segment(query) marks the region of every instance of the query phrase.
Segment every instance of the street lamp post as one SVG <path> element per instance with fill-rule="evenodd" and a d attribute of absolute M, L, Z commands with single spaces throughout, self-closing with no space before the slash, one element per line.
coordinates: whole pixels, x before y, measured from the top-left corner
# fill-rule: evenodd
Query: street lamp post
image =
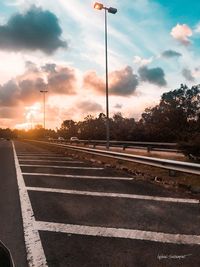
<path fill-rule="evenodd" d="M 45 130 L 45 94 L 49 91 L 47 90 L 43 89 L 45 90 L 40 90 L 41 93 L 43 93 L 43 126 Z"/>
<path fill-rule="evenodd" d="M 109 149 L 110 134 L 109 119 L 109 109 L 108 92 L 108 63 L 107 46 L 107 12 L 113 14 L 115 14 L 117 11 L 117 9 L 112 7 L 107 8 L 102 4 L 97 2 L 94 4 L 94 8 L 98 10 L 100 10 L 104 9 L 105 11 L 105 62 L 106 80 L 106 115 L 106 148 Z"/>

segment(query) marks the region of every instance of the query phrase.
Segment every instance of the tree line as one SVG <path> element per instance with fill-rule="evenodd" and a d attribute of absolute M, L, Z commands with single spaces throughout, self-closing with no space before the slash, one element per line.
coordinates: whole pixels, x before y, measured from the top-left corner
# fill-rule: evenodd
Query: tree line
<path fill-rule="evenodd" d="M 137 122 L 134 118 L 129 118 L 123 117 L 121 113 L 116 113 L 113 117 L 109 119 L 110 131 L 110 139 L 113 140 L 134 141 L 177 142 L 183 147 L 192 147 L 197 150 L 196 154 L 200 154 L 200 85 L 195 85 L 190 88 L 186 85 L 181 84 L 179 88 L 165 93 L 161 97 L 159 104 L 153 107 L 146 108 Z M 40 126 L 26 132 L 18 130 L 11 131 L 10 129 L 0 129 L 0 137 L 4 137 L 4 135 L 17 136 L 35 138 L 49 137 L 56 138 L 59 136 L 69 139 L 70 137 L 75 136 L 83 140 L 106 140 L 106 118 L 105 114 L 101 113 L 96 117 L 88 115 L 84 120 L 76 122 L 72 120 L 64 120 L 59 129 L 55 130 L 45 130 Z"/>

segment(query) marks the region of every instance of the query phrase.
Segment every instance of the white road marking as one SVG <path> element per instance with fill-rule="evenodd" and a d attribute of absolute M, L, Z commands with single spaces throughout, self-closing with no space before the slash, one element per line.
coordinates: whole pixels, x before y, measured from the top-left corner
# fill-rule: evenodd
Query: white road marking
<path fill-rule="evenodd" d="M 18 153 L 17 156 L 50 156 L 54 155 L 59 156 L 59 154 L 47 153 Z"/>
<path fill-rule="evenodd" d="M 23 178 L 19 164 L 15 149 L 14 143 L 12 142 L 14 157 L 15 165 L 16 169 L 17 181 L 19 190 L 19 194 L 21 206 L 22 217 L 23 221 L 24 233 L 25 242 L 29 267 L 47 267 L 47 264 L 46 259 L 40 238 L 39 234 L 38 229 L 35 228 L 35 220 L 34 215 L 31 204 L 25 184 Z"/>
<path fill-rule="evenodd" d="M 74 169 L 89 170 L 102 170 L 105 168 L 99 167 L 78 167 L 64 166 L 60 166 L 44 165 L 40 165 L 24 164 L 20 164 L 21 167 L 35 167 L 48 168 L 52 168 L 67 169 Z"/>
<path fill-rule="evenodd" d="M 44 153 L 36 151 L 38 152 L 29 152 L 31 151 L 27 152 L 21 152 L 21 154 L 18 150 L 17 155 L 17 156 L 22 155 L 22 156 L 25 155 L 59 155 L 57 156 L 62 155 L 63 157 L 63 154 L 54 152 L 46 152 Z"/>
<path fill-rule="evenodd" d="M 111 180 L 132 180 L 135 178 L 129 177 L 116 177 L 100 176 L 95 176 L 73 175 L 58 174 L 44 173 L 32 173 L 25 172 L 21 173 L 24 175 L 35 176 L 42 176 L 55 177 L 68 178 L 72 178 L 77 179 L 75 178 L 82 179 L 97 179 L 102 180 L 106 179 Z"/>
<path fill-rule="evenodd" d="M 79 225 L 65 224 L 46 222 L 41 221 L 37 221 L 35 227 L 40 231 L 47 231 L 63 233 L 84 235 L 91 236 L 96 236 L 114 238 L 118 238 L 133 239 L 158 242 L 166 243 L 183 244 L 196 245 L 200 245 L 200 236 L 198 235 L 173 234 L 160 232 L 146 231 L 129 229 L 119 228 L 115 228 L 99 227 Z"/>
<path fill-rule="evenodd" d="M 65 163 L 80 164 L 85 162 L 80 161 L 76 161 L 70 160 L 72 161 L 68 160 L 64 161 L 63 160 L 57 161 L 59 160 L 52 160 L 38 159 L 40 160 L 32 159 L 20 159 L 19 162 L 30 162 L 28 161 L 35 162 L 54 162 L 59 163 L 57 162 L 61 163 Z"/>
<path fill-rule="evenodd" d="M 68 157 L 54 156 L 18 156 L 18 159 L 36 159 L 34 158 L 39 159 L 59 159 L 70 160 L 74 160 L 72 158 Z"/>
<path fill-rule="evenodd" d="M 33 191 L 48 192 L 54 193 L 69 194 L 83 195 L 90 196 L 107 197 L 122 198 L 137 199 L 155 201 L 160 201 L 169 202 L 182 203 L 195 204 L 199 204 L 199 200 L 193 199 L 172 198 L 168 197 L 164 197 L 150 196 L 142 195 L 128 194 L 114 193 L 94 192 L 89 191 L 69 190 L 52 188 L 34 187 L 27 187 L 27 190 Z"/>

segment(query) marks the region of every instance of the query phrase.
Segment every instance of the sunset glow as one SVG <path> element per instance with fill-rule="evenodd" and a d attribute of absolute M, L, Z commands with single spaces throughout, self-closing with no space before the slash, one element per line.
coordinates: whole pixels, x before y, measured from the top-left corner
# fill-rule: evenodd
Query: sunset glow
<path fill-rule="evenodd" d="M 90 0 L 83 1 L 75 0 L 71 4 L 64 0 L 52 1 L 41 0 L 19 1 L 15 0 L 11 1 L 2 0 L 0 4 L 0 73 L 0 115 L 1 127 L 21 128 L 29 129 L 39 124 L 43 126 L 43 97 L 40 91 L 45 89 L 49 91 L 46 95 L 46 126 L 53 129 L 60 126 L 63 120 L 70 119 L 78 121 L 83 119 L 88 115 L 98 116 L 101 112 L 105 113 L 105 59 L 104 26 L 104 12 L 98 12 L 93 8 L 102 9 L 100 4 Z M 103 6 L 114 6 L 118 11 L 114 16 L 108 13 L 108 43 L 109 97 L 110 117 L 119 111 L 125 116 L 139 119 L 145 108 L 157 104 L 162 94 L 179 87 L 182 82 L 190 86 L 200 83 L 200 48 L 198 44 L 200 36 L 200 23 L 197 11 L 200 6 L 199 1 L 194 2 L 192 10 L 188 3 L 180 6 L 178 0 L 173 1 L 153 0 L 119 1 L 108 0 L 101 2 Z"/>

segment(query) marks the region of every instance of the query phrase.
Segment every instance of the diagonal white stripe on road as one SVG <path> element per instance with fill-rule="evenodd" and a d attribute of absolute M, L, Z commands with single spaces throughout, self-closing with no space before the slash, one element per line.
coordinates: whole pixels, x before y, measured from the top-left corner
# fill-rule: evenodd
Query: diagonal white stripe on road
<path fill-rule="evenodd" d="M 49 162 L 61 163 L 65 163 L 80 164 L 85 162 L 80 161 L 66 160 L 67 161 L 59 160 L 52 160 L 38 159 L 40 160 L 32 159 L 20 159 L 19 162 L 30 162 L 28 161 L 35 162 L 47 162 L 51 163 Z"/>
<path fill-rule="evenodd" d="M 196 235 L 171 234 L 167 233 L 136 230 L 131 229 L 115 228 L 97 227 L 80 225 L 64 224 L 54 223 L 48 222 L 36 221 L 35 226 L 39 231 L 47 231 L 63 233 L 77 234 L 81 235 L 94 236 L 118 238 L 133 239 L 158 242 L 166 243 L 185 244 L 196 245 L 200 245 L 200 236 Z"/>
<path fill-rule="evenodd" d="M 182 203 L 195 204 L 199 204 L 199 200 L 193 199 L 172 198 L 168 197 L 160 197 L 154 196 L 138 195 L 130 194 L 110 193 L 98 192 L 82 191 L 74 190 L 56 189 L 52 188 L 34 187 L 25 187 L 30 191 L 49 192 L 53 193 L 70 194 L 83 195 L 90 196 L 107 197 L 122 198 L 137 199 L 155 201 L 160 201 L 169 202 Z"/>
<path fill-rule="evenodd" d="M 66 178 L 83 179 L 97 179 L 102 180 L 106 179 L 111 180 L 131 180 L 135 179 L 132 177 L 116 177 L 100 176 L 93 176 L 77 175 L 71 175 L 59 174 L 43 173 L 32 173 L 24 172 L 21 174 L 31 176 L 40 176 L 57 177 Z"/>
<path fill-rule="evenodd" d="M 59 154 L 47 153 L 18 153 L 17 156 L 55 156 L 53 155 L 57 156 L 61 156 Z"/>
<path fill-rule="evenodd" d="M 37 229 L 36 230 L 34 225 L 35 221 L 34 215 L 28 194 L 23 178 L 17 157 L 15 149 L 14 143 L 12 142 L 13 151 L 16 170 L 17 181 L 19 190 L 19 195 L 21 206 L 22 217 L 24 230 L 24 235 L 27 254 L 27 258 L 29 266 L 30 267 L 47 267 L 47 264 L 46 259 L 40 238 L 38 230 Z"/>
<path fill-rule="evenodd" d="M 57 156 L 48 156 L 36 155 L 38 156 L 34 155 L 35 156 L 31 155 L 21 156 L 18 155 L 18 158 L 21 159 L 31 158 L 32 159 L 36 158 L 36 159 L 40 158 L 38 159 L 60 159 L 71 160 L 73 159 L 69 157 Z"/>
<path fill-rule="evenodd" d="M 97 167 L 78 167 L 64 166 L 60 166 L 44 165 L 40 165 L 24 164 L 20 164 L 20 167 L 35 167 L 48 168 L 52 168 L 67 169 L 74 169 L 89 170 L 102 170 L 105 168 Z"/>

